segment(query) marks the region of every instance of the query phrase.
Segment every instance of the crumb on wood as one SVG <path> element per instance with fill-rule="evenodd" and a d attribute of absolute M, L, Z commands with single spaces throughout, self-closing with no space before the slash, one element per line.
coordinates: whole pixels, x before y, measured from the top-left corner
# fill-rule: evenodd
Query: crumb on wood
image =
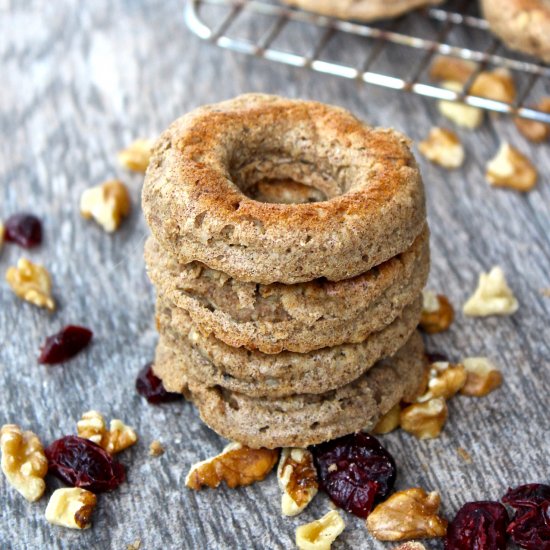
<path fill-rule="evenodd" d="M 149 447 L 149 454 L 152 456 L 158 456 L 163 455 L 165 451 L 163 446 L 162 445 L 158 440 L 153 440 L 155 441 L 152 441 Z"/>
<path fill-rule="evenodd" d="M 472 462 L 472 458 L 470 454 L 463 448 L 462 447 L 458 447 L 457 450 L 458 455 L 467 463 L 471 463 Z"/>

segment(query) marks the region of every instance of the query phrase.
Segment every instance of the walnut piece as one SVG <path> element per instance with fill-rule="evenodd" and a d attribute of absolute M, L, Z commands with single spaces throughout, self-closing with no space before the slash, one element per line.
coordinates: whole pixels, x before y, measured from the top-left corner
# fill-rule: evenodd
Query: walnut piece
<path fill-rule="evenodd" d="M 498 68 L 492 71 L 486 71 L 482 72 L 475 78 L 469 91 L 469 94 L 497 101 L 508 103 L 514 103 L 517 93 L 515 83 L 510 72 L 506 69 Z"/>
<path fill-rule="evenodd" d="M 307 524 L 299 526 L 296 530 L 295 539 L 297 547 L 301 550 L 330 550 L 332 544 L 343 531 L 345 527 L 345 523 L 338 511 L 332 510 L 319 519 Z"/>
<path fill-rule="evenodd" d="M 492 268 L 489 273 L 480 273 L 478 286 L 473 294 L 463 306 L 464 315 L 473 316 L 510 315 L 516 312 L 519 306 L 518 302 L 508 285 L 503 270 L 497 266 Z"/>
<path fill-rule="evenodd" d="M 445 399 L 449 399 L 460 391 L 466 382 L 467 376 L 465 367 L 461 364 L 452 364 L 448 362 L 441 361 L 432 363 L 430 367 L 428 384 L 426 393 L 416 399 L 420 403 L 428 401 L 433 398 L 442 397 Z"/>
<path fill-rule="evenodd" d="M 439 112 L 444 116 L 456 124 L 469 129 L 475 129 L 479 127 L 483 121 L 483 111 L 478 108 L 458 102 L 443 100 L 438 101 Z M 459 93 L 463 91 L 463 84 L 452 81 L 446 81 L 441 84 L 446 89 Z"/>
<path fill-rule="evenodd" d="M 71 488 L 61 488 L 56 490 L 51 496 L 45 511 L 45 516 L 48 522 L 52 524 L 73 529 L 85 529 L 90 527 L 91 523 L 90 519 L 97 502 L 96 495 L 88 490 L 76 487 Z"/>
<path fill-rule="evenodd" d="M 418 149 L 428 160 L 445 168 L 450 169 L 454 169 L 459 167 L 463 164 L 465 156 L 464 149 L 456 133 L 450 130 L 442 128 L 435 127 L 431 129 L 427 138 L 418 144 Z"/>
<path fill-rule="evenodd" d="M 372 431 L 375 434 L 386 434 L 398 428 L 400 423 L 401 405 L 397 403 L 384 415 L 380 419 Z"/>
<path fill-rule="evenodd" d="M 150 445 L 149 448 L 149 455 L 157 457 L 162 455 L 163 453 L 164 455 L 165 450 L 161 443 L 157 440 L 153 440 Z"/>
<path fill-rule="evenodd" d="M 503 381 L 503 375 L 490 360 L 484 357 L 471 357 L 463 359 L 463 362 L 467 376 L 465 385 L 461 388 L 461 394 L 466 396 L 481 397 L 486 395 L 493 391 L 502 385 Z"/>
<path fill-rule="evenodd" d="M 527 192 L 534 188 L 537 182 L 538 176 L 537 170 L 528 158 L 507 143 L 502 143 L 495 157 L 488 162 L 486 168 L 486 179 L 492 186 L 510 188 L 522 192 Z"/>
<path fill-rule="evenodd" d="M 92 410 L 84 413 L 80 421 L 77 422 L 77 434 L 81 437 L 88 439 L 99 445 L 111 454 L 117 453 L 127 448 L 135 443 L 138 438 L 134 429 L 128 426 L 118 419 L 111 420 L 109 430 L 107 430 L 105 421 L 102 415 L 97 411 Z"/>
<path fill-rule="evenodd" d="M 439 516 L 440 496 L 436 491 L 427 493 L 421 488 L 412 488 L 395 493 L 375 508 L 368 517 L 366 521 L 368 530 L 376 539 L 386 541 L 395 541 L 422 538 L 442 537 L 446 534 L 447 526 L 447 521 Z"/>
<path fill-rule="evenodd" d="M 110 180 L 98 186 L 90 188 L 83 192 L 80 203 L 80 211 L 82 216 L 87 219 L 93 218 L 96 222 L 102 226 L 105 231 L 110 232 L 116 231 L 120 225 L 123 218 L 129 214 L 130 210 L 130 198 L 126 186 L 121 182 L 117 180 Z"/>
<path fill-rule="evenodd" d="M 8 268 L 5 278 L 15 294 L 20 298 L 33 304 L 39 307 L 54 311 L 56 306 L 52 294 L 52 289 L 51 278 L 48 271 L 41 265 L 33 263 L 25 258 L 21 258 L 15 266 Z"/>
<path fill-rule="evenodd" d="M 519 117 L 515 117 L 514 120 L 516 126 L 522 135 L 532 142 L 539 143 L 546 141 L 550 136 L 550 124 Z M 534 109 L 550 114 L 550 97 L 543 97 L 538 103 L 533 106 Z"/>
<path fill-rule="evenodd" d="M 438 437 L 446 421 L 448 414 L 447 404 L 443 397 L 437 397 L 422 403 L 413 403 L 401 411 L 400 422 L 402 429 L 410 433 L 419 439 L 429 439 Z"/>
<path fill-rule="evenodd" d="M 148 139 L 137 139 L 126 148 L 120 151 L 117 156 L 120 164 L 127 169 L 138 172 L 145 173 L 149 163 L 154 142 Z"/>
<path fill-rule="evenodd" d="M 451 325 L 454 319 L 454 310 L 447 297 L 441 294 L 437 294 L 428 290 L 423 290 L 423 304 L 420 322 L 420 326 L 423 331 L 429 334 L 433 334 L 442 332 L 448 329 Z"/>
<path fill-rule="evenodd" d="M 288 516 L 294 516 L 302 512 L 316 495 L 318 490 L 317 474 L 313 459 L 311 452 L 306 449 L 298 448 L 284 448 L 282 450 L 277 472 L 279 487 L 283 491 L 281 505 L 282 503 L 282 514 Z"/>
<path fill-rule="evenodd" d="M 472 61 L 455 58 L 444 55 L 437 55 L 434 58 L 430 66 L 429 75 L 432 80 L 441 81 L 449 81 L 458 83 L 464 85 L 478 68 L 478 64 Z"/>
<path fill-rule="evenodd" d="M 2 454 L 1 467 L 9 483 L 28 501 L 33 502 L 41 498 L 45 489 L 45 478 L 48 468 L 47 460 L 41 443 L 38 437 L 31 431 L 23 432 L 19 426 L 12 424 L 5 424 L 0 431 L 0 447 Z"/>
<path fill-rule="evenodd" d="M 223 480 L 229 488 L 248 485 L 264 479 L 273 468 L 278 459 L 279 451 L 264 448 L 258 449 L 253 449 L 237 443 L 231 443 L 225 447 L 221 454 L 196 464 L 192 466 L 185 480 L 186 487 L 199 491 L 204 485 L 215 489 Z"/>

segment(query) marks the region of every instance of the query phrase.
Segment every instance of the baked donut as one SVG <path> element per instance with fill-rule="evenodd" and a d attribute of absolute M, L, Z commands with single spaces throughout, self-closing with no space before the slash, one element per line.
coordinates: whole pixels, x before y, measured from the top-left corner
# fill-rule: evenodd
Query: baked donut
<path fill-rule="evenodd" d="M 161 136 L 155 146 L 143 188 L 142 201 L 146 220 L 159 244 L 181 264 L 197 261 L 239 280 L 265 284 L 276 282 L 292 284 L 324 277 L 333 282 L 354 277 L 408 249 L 425 227 L 425 205 L 422 181 L 407 138 L 392 130 L 371 128 L 343 109 L 309 101 L 291 100 L 269 95 L 247 94 L 225 102 L 199 108 L 177 120 Z M 303 193 L 311 202 L 289 204 L 256 200 L 258 188 L 282 184 L 315 191 Z"/>
<path fill-rule="evenodd" d="M 375 426 L 379 418 L 401 400 L 412 401 L 421 390 L 425 382 L 427 362 L 421 337 L 415 331 L 405 346 L 392 357 L 379 362 L 356 380 L 335 390 L 319 395 L 305 393 L 282 398 L 254 398 L 219 387 L 207 387 L 188 379 L 184 391 L 197 407 L 203 421 L 223 437 L 255 448 L 304 447 L 333 439 L 358 430 L 370 430 Z M 181 364 L 187 360 L 185 356 L 178 356 L 161 341 L 157 349 L 154 371 L 158 374 L 158 365 L 165 365 L 167 369 L 181 369 Z"/>
<path fill-rule="evenodd" d="M 279 354 L 266 354 L 229 346 L 211 335 L 207 337 L 195 327 L 187 313 L 170 305 L 163 300 L 157 301 L 157 326 L 164 347 L 169 347 L 176 355 L 186 358 L 178 370 L 158 360 L 155 364 L 155 370 L 169 391 L 182 393 L 187 379 L 193 379 L 204 386 L 219 386 L 229 390 L 255 397 L 280 397 L 300 393 L 323 393 L 337 388 L 348 383 L 362 375 L 380 359 L 392 355 L 405 344 L 418 325 L 418 320 L 422 306 L 422 299 L 418 298 L 414 303 L 406 307 L 397 319 L 359 344 L 348 344 L 326 348 L 307 353 L 283 352 Z"/>
<path fill-rule="evenodd" d="M 146 244 L 145 255 L 148 273 L 159 295 L 188 312 L 194 324 L 204 333 L 211 333 L 229 345 L 270 353 L 277 353 L 286 350 L 303 353 L 324 347 L 363 341 L 369 334 L 380 330 L 400 315 L 404 307 L 415 301 L 426 284 L 429 270 L 429 236 L 427 228 L 407 251 L 357 277 L 335 283 L 323 280 L 287 285 L 278 284 L 260 285 L 239 282 L 223 273 L 194 263 L 181 266 L 160 251 L 153 238 Z"/>
<path fill-rule="evenodd" d="M 481 0 L 481 7 L 484 16 L 487 20 L 492 31 L 502 39 L 506 45 L 513 49 L 535 56 L 546 62 L 550 62 L 550 0 Z"/>
<path fill-rule="evenodd" d="M 353 19 L 367 21 L 396 17 L 405 13 L 424 6 L 440 4 L 443 0 L 282 0 L 287 4 L 320 14 L 337 17 L 345 19 Z"/>

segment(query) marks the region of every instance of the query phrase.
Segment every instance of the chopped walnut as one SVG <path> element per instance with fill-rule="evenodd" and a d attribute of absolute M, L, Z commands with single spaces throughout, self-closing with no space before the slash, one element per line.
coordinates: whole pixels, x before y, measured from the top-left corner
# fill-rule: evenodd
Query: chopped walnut
<path fill-rule="evenodd" d="M 514 120 L 516 126 L 522 135 L 531 141 L 537 143 L 545 142 L 550 136 L 550 124 L 519 117 L 515 117 Z M 545 97 L 540 100 L 533 108 L 548 114 L 550 114 L 550 97 Z"/>
<path fill-rule="evenodd" d="M 50 498 L 45 513 L 45 517 L 49 523 L 60 526 L 75 529 L 85 529 L 90 527 L 91 523 L 90 519 L 97 502 L 96 495 L 88 490 L 76 487 L 56 489 Z"/>
<path fill-rule="evenodd" d="M 508 103 L 514 103 L 517 93 L 515 83 L 510 72 L 505 69 L 499 68 L 489 72 L 481 72 L 475 79 L 469 91 L 470 94 L 497 101 Z"/>
<path fill-rule="evenodd" d="M 478 108 L 458 102 L 443 100 L 438 101 L 438 108 L 441 114 L 456 124 L 470 129 L 474 129 L 479 127 L 483 121 L 483 111 Z M 447 81 L 442 83 L 443 88 L 459 93 L 463 91 L 463 86 L 460 82 Z"/>
<path fill-rule="evenodd" d="M 395 541 L 422 538 L 442 537 L 446 534 L 447 526 L 447 521 L 439 516 L 440 496 L 436 491 L 427 493 L 421 488 L 412 488 L 395 493 L 375 508 L 368 517 L 366 521 L 368 530 L 376 539 L 386 541 Z"/>
<path fill-rule="evenodd" d="M 478 68 L 478 64 L 474 62 L 457 58 L 450 57 L 446 55 L 436 55 L 433 60 L 430 67 L 429 74 L 430 78 L 437 81 L 448 81 L 460 83 L 462 85 L 466 83 Z"/>
<path fill-rule="evenodd" d="M 155 441 L 152 441 L 149 447 L 149 455 L 157 457 L 162 455 L 165 451 L 164 447 L 162 445 L 158 440 L 153 440 Z"/>
<path fill-rule="evenodd" d="M 84 413 L 81 419 L 77 424 L 77 434 L 81 437 L 91 440 L 102 447 L 111 454 L 117 453 L 125 449 L 134 444 L 138 440 L 137 435 L 134 429 L 128 426 L 118 419 L 111 420 L 109 430 L 107 430 L 104 418 L 99 412 L 94 410 Z"/>
<path fill-rule="evenodd" d="M 98 186 L 85 190 L 81 197 L 80 206 L 81 215 L 88 220 L 92 218 L 108 232 L 113 232 L 118 229 L 123 218 L 129 214 L 130 210 L 130 198 L 126 186 L 121 182 L 117 180 L 110 180 Z"/>
<path fill-rule="evenodd" d="M 399 427 L 400 421 L 401 408 L 399 403 L 397 403 L 383 416 L 380 419 L 374 428 L 373 431 L 374 434 L 385 434 L 389 433 Z"/>
<path fill-rule="evenodd" d="M 446 129 L 435 127 L 430 130 L 428 138 L 418 144 L 419 151 L 430 161 L 443 167 L 449 169 L 454 169 L 459 167 L 463 164 L 465 156 L 464 149 L 457 135 L 453 131 Z"/>
<path fill-rule="evenodd" d="M 489 273 L 480 273 L 478 286 L 473 294 L 463 306 L 464 315 L 473 316 L 510 315 L 516 312 L 519 306 L 518 302 L 508 285 L 503 270 L 497 266 L 492 268 Z"/>
<path fill-rule="evenodd" d="M 41 265 L 35 264 L 25 258 L 21 258 L 18 262 L 16 267 L 12 266 L 6 271 L 6 280 L 14 292 L 18 297 L 39 307 L 46 308 L 51 311 L 55 310 L 55 302 L 52 296 L 51 282 L 51 278 L 48 271 Z"/>
<path fill-rule="evenodd" d="M 5 424 L 0 431 L 0 447 L 2 454 L 1 467 L 9 483 L 28 501 L 33 502 L 41 498 L 45 489 L 45 478 L 48 468 L 47 460 L 41 443 L 38 437 L 31 431 L 22 431 L 19 426 L 12 424 Z"/>
<path fill-rule="evenodd" d="M 133 171 L 145 173 L 149 163 L 151 156 L 152 147 L 154 143 L 152 140 L 144 139 L 137 139 L 126 148 L 118 153 L 118 160 L 121 165 L 126 168 Z"/>
<path fill-rule="evenodd" d="M 442 361 L 432 363 L 430 367 L 428 385 L 426 393 L 417 398 L 418 402 L 422 403 L 434 398 L 441 397 L 445 399 L 449 399 L 461 390 L 465 383 L 467 378 L 467 374 L 465 368 L 462 364 L 452 364 L 448 362 Z"/>
<path fill-rule="evenodd" d="M 295 540 L 297 547 L 301 550 L 330 550 L 332 544 L 343 531 L 345 527 L 345 523 L 338 511 L 332 510 L 319 519 L 307 524 L 299 526 L 296 530 Z"/>
<path fill-rule="evenodd" d="M 447 404 L 443 397 L 434 398 L 422 403 L 413 403 L 401 411 L 400 422 L 402 429 L 410 433 L 419 439 L 429 439 L 438 437 L 446 421 L 448 414 Z"/>
<path fill-rule="evenodd" d="M 140 550 L 141 546 L 141 539 L 137 538 L 134 542 L 127 545 L 127 550 Z"/>
<path fill-rule="evenodd" d="M 264 448 L 258 449 L 253 449 L 237 443 L 230 443 L 219 455 L 193 465 L 188 474 L 185 481 L 186 486 L 197 491 L 204 486 L 216 489 L 223 480 L 229 488 L 248 485 L 264 479 L 273 468 L 278 459 L 279 451 Z"/>
<path fill-rule="evenodd" d="M 503 143 L 494 158 L 488 162 L 486 169 L 486 179 L 492 186 L 510 188 L 522 192 L 527 192 L 534 188 L 538 178 L 538 174 L 536 169 L 528 158 L 507 143 Z"/>
<path fill-rule="evenodd" d="M 302 512 L 311 501 L 317 493 L 318 487 L 317 474 L 311 452 L 306 449 L 296 448 L 284 448 L 281 453 L 277 472 L 279 487 L 283 491 L 282 498 L 282 514 L 288 516 L 293 516 Z"/>
<path fill-rule="evenodd" d="M 463 362 L 467 375 L 466 383 L 461 390 L 461 394 L 468 396 L 481 397 L 486 395 L 493 391 L 502 385 L 503 381 L 503 375 L 490 360 L 484 357 L 471 357 L 463 359 Z"/>
<path fill-rule="evenodd" d="M 423 304 L 420 322 L 420 326 L 423 331 L 429 334 L 433 334 L 442 332 L 448 329 L 451 325 L 454 319 L 454 311 L 452 306 L 447 297 L 441 294 L 437 294 L 428 290 L 423 290 Z"/>

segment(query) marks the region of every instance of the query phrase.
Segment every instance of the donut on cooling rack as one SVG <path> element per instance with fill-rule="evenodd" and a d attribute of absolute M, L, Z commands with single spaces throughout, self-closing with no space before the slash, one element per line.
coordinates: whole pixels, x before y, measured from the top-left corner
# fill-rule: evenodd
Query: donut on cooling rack
<path fill-rule="evenodd" d="M 310 11 L 325 15 L 346 19 L 355 19 L 365 21 L 370 21 L 395 17 L 399 16 L 407 12 L 429 5 L 441 4 L 444 0 L 283 0 L 284 3 Z"/>
<path fill-rule="evenodd" d="M 160 245 L 182 264 L 197 261 L 239 280 L 265 284 L 277 282 L 292 284 L 323 277 L 336 281 L 354 277 L 407 250 L 425 228 L 425 208 L 422 181 L 407 138 L 392 130 L 371 128 L 343 109 L 309 101 L 292 100 L 261 94 L 248 94 L 225 102 L 199 108 L 174 122 L 156 143 L 143 190 L 143 208 L 146 219 Z M 263 185 L 288 187 L 289 183 L 305 192 L 295 194 L 310 202 L 285 204 L 277 196 L 274 203 L 258 196 Z"/>
<path fill-rule="evenodd" d="M 489 24 L 492 31 L 497 35 L 511 48 L 537 57 L 550 64 L 550 0 L 480 0 L 482 11 Z"/>

